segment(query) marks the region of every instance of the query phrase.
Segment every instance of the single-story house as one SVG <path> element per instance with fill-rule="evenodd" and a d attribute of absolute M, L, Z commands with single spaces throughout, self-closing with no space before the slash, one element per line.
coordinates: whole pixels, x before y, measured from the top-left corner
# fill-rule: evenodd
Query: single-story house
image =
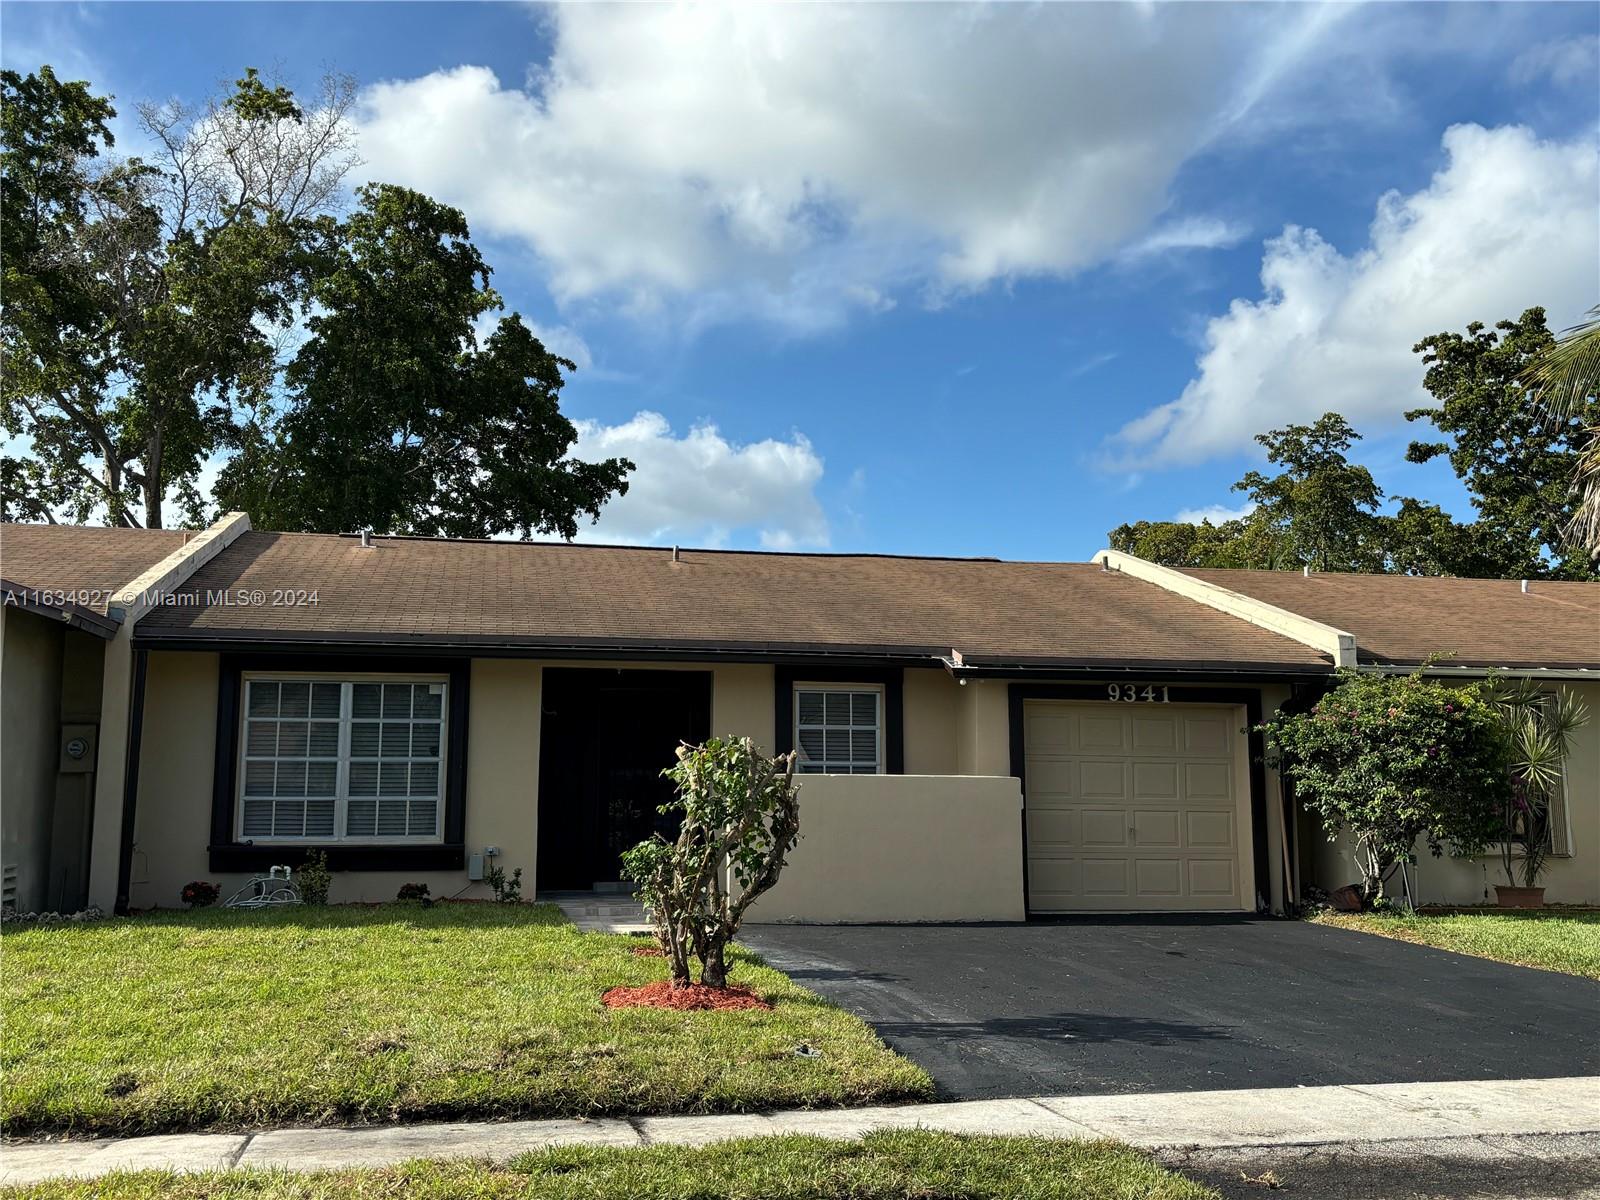
<path fill-rule="evenodd" d="M 198 536 L 18 525 L 0 527 L 0 572 L 8 582 L 4 631 L 6 867 L 22 884 L 58 853 L 44 832 L 73 765 L 57 754 L 69 727 L 96 726 L 85 895 L 104 908 L 174 906 L 185 882 L 210 878 L 230 891 L 267 867 L 326 851 L 336 900 L 391 900 L 402 883 L 426 882 L 435 896 L 483 895 L 486 868 L 521 869 L 524 893 L 619 887 L 619 853 L 658 827 L 673 747 L 711 735 L 748 735 L 769 752 L 800 752 L 802 839 L 781 882 L 751 913 L 765 921 L 1014 920 L 1033 914 L 1093 911 L 1286 911 L 1313 885 L 1332 887 L 1354 878 L 1347 851 L 1306 818 L 1264 763 L 1253 725 L 1277 707 L 1314 700 L 1338 668 L 1409 671 L 1440 653 L 1434 674 L 1471 677 L 1499 668 L 1579 691 L 1595 716 L 1573 747 L 1547 886 L 1551 901 L 1600 903 L 1600 585 L 1171 569 L 1108 550 L 1088 564 L 849 554 L 772 553 L 259 532 L 235 513 Z M 1423 860 L 1417 880 L 1424 900 L 1479 902 L 1499 860 Z M 50 595 L 106 578 L 113 543 L 127 578 L 99 608 L 49 607 Z M 36 647 L 42 626 L 104 642 L 91 689 L 83 654 Z M 33 814 L 12 836 L 13 812 Z"/>

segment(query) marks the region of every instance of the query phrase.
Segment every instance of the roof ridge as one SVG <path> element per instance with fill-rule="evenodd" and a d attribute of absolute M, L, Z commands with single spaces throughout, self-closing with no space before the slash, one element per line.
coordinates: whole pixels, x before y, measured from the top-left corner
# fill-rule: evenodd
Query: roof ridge
<path fill-rule="evenodd" d="M 1007 560 L 994 556 L 979 556 L 890 553 L 892 552 L 746 549 L 684 545 L 648 545 L 633 543 L 582 542 L 549 539 L 467 538 L 405 534 L 374 534 L 374 541 L 474 546 L 534 547 L 585 550 L 620 550 L 656 553 L 686 553 L 777 558 L 823 558 L 966 562 L 1019 565 L 1087 566 L 1092 565 L 1068 560 Z M 309 531 L 280 531 L 260 529 L 252 531 L 262 535 L 301 538 L 359 539 L 359 533 L 325 533 Z"/>
<path fill-rule="evenodd" d="M 1524 581 L 1518 578 L 1442 575 L 1423 575 L 1377 571 L 1371 572 L 1312 570 L 1308 576 L 1300 569 L 1217 567 L 1179 567 L 1174 569 L 1186 574 L 1195 575 L 1200 572 L 1223 573 L 1239 575 L 1292 577 L 1313 579 L 1330 577 L 1341 579 L 1366 580 L 1382 579 L 1427 582 L 1517 584 Z M 1582 586 L 1600 581 L 1555 579 L 1530 576 L 1525 581 L 1531 586 L 1571 585 Z"/>

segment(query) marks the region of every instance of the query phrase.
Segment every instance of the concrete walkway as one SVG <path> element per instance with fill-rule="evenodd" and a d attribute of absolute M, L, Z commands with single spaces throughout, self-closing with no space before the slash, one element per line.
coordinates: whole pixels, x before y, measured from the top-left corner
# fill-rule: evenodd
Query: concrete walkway
<path fill-rule="evenodd" d="M 1034 1135 L 1064 1138 L 1109 1137 L 1147 1149 L 1314 1145 L 1600 1132 L 1600 1076 L 1559 1079 L 1315 1087 L 1151 1094 L 1046 1097 L 887 1107 L 750 1114 L 270 1130 L 258 1133 L 173 1135 L 111 1140 L 10 1142 L 0 1147 L 0 1183 L 23 1184 L 59 1176 L 93 1176 L 120 1169 L 212 1170 L 236 1167 L 270 1167 L 307 1170 L 389 1165 L 417 1158 L 481 1158 L 499 1161 L 549 1145 L 592 1144 L 633 1147 L 655 1143 L 692 1144 L 786 1132 L 852 1140 L 873 1129 L 918 1127 L 959 1133 Z"/>
<path fill-rule="evenodd" d="M 644 911 L 642 903 L 628 893 L 566 892 L 540 894 L 539 901 L 557 904 L 565 917 L 582 931 L 629 935 L 653 933 L 653 928 Z"/>

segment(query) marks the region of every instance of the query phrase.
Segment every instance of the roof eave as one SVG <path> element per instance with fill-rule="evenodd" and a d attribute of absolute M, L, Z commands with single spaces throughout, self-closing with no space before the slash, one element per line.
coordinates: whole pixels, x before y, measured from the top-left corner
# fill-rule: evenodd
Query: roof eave
<path fill-rule="evenodd" d="M 121 624 L 117 619 L 75 602 L 52 603 L 38 598 L 50 594 L 49 589 L 33 589 L 9 580 L 0 579 L 0 601 L 6 606 L 64 624 L 105 640 L 114 638 Z"/>

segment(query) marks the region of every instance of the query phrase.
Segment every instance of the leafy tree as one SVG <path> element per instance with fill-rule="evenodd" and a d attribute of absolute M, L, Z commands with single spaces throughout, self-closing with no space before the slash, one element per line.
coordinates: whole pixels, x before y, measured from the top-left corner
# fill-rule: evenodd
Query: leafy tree
<path fill-rule="evenodd" d="M 1363 875 L 1362 896 L 1370 903 L 1382 903 L 1387 879 L 1400 864 L 1414 863 L 1419 839 L 1437 858 L 1448 844 L 1465 853 L 1478 853 L 1497 835 L 1504 805 L 1510 793 L 1509 750 L 1500 717 L 1481 685 L 1454 687 L 1430 681 L 1419 672 L 1408 677 L 1345 673 L 1338 685 L 1304 713 L 1278 712 L 1261 727 L 1269 740 L 1268 764 L 1282 771 L 1307 807 L 1319 815 L 1328 834 L 1349 831 Z"/>
<path fill-rule="evenodd" d="M 1458 523 L 1437 504 L 1406 497 L 1398 498 L 1398 511 L 1392 515 L 1380 517 L 1378 525 L 1383 546 L 1384 568 L 1390 573 L 1471 578 L 1493 578 L 1501 575 L 1502 563 L 1497 553 L 1498 546 L 1492 534 L 1481 523 Z"/>
<path fill-rule="evenodd" d="M 1575 552 L 1587 555 L 1591 567 L 1600 557 L 1600 416 L 1596 416 L 1600 395 L 1600 305 L 1590 310 L 1585 321 L 1566 331 L 1558 342 L 1537 353 L 1520 378 L 1555 426 L 1565 429 L 1575 420 L 1584 426 L 1573 480 L 1576 508 L 1565 532 Z"/>
<path fill-rule="evenodd" d="M 1350 463 L 1345 453 L 1360 436 L 1338 414 L 1326 413 L 1311 425 L 1290 425 L 1255 437 L 1266 450 L 1268 461 L 1282 468 L 1276 475 L 1250 470 L 1232 489 L 1247 493 L 1256 506 L 1247 516 L 1217 525 L 1176 522 L 1140 522 L 1122 525 L 1110 533 L 1110 546 L 1170 566 L 1287 569 L 1308 565 L 1324 571 L 1375 571 L 1384 568 L 1383 523 L 1376 511 L 1383 494 L 1366 468 Z"/>
<path fill-rule="evenodd" d="M 1109 532 L 1109 547 L 1150 561 L 1176 567 L 1208 567 L 1272 569 L 1280 565 L 1284 539 L 1253 515 L 1214 524 L 1210 522 L 1144 521 L 1126 523 Z"/>
<path fill-rule="evenodd" d="M 1380 568 L 1375 513 L 1383 494 L 1366 468 L 1350 463 L 1345 453 L 1361 436 L 1337 413 L 1326 413 L 1310 425 L 1291 425 L 1257 436 L 1255 440 L 1266 449 L 1268 461 L 1284 468 L 1274 476 L 1252 469 L 1232 489 L 1246 493 L 1255 504 L 1258 518 L 1282 536 L 1288 566 L 1309 565 L 1319 571 L 1372 571 Z"/>
<path fill-rule="evenodd" d="M 140 107 L 140 122 L 157 149 L 154 162 L 101 160 L 112 139 L 104 124 L 115 114 L 107 98 L 92 96 L 86 83 L 62 84 L 46 66 L 37 75 L 0 74 L 5 115 L 3 152 L 6 286 L 4 428 L 30 441 L 29 457 L 2 463 L 8 513 L 48 520 L 60 509 L 81 521 L 101 514 L 114 523 L 162 525 L 167 496 L 175 493 L 196 521 L 202 504 L 194 483 L 209 456 L 238 442 L 240 421 L 268 408 L 277 372 L 278 336 L 293 320 L 308 217 L 333 197 L 353 158 L 345 114 L 355 95 L 349 80 L 325 85 L 330 102 L 308 117 L 281 85 L 269 89 L 251 69 L 229 95 L 196 112 L 171 105 Z"/>
<path fill-rule="evenodd" d="M 39 456 L 28 460 L 3 459 L 3 501 L 5 518 L 49 519 L 50 511 L 86 487 L 100 492 L 116 520 L 127 495 L 116 445 L 98 415 L 101 395 L 114 364 L 103 347 L 109 296 L 96 268 L 112 269 L 125 257 L 113 239 L 102 237 L 89 244 L 81 235 L 98 210 L 120 212 L 125 204 L 140 212 L 132 174 L 93 176 L 86 165 L 114 142 L 106 123 L 116 114 L 107 98 L 93 96 L 85 82 L 61 82 L 47 65 L 33 76 L 0 70 L 0 212 L 4 223 L 3 377 L 0 393 L 0 422 L 7 433 L 31 436 L 37 451 L 58 453 L 59 469 L 51 470 Z M 101 455 L 103 471 L 92 475 L 81 460 Z M 132 219 L 117 226 L 122 233 L 138 222 Z"/>
<path fill-rule="evenodd" d="M 1437 404 L 1407 412 L 1407 420 L 1429 420 L 1448 441 L 1412 442 L 1406 457 L 1419 464 L 1444 455 L 1473 497 L 1478 523 L 1492 548 L 1496 569 L 1488 573 L 1505 577 L 1596 578 L 1587 550 L 1564 541 L 1563 532 L 1576 520 L 1581 502 L 1574 486 L 1586 429 L 1600 425 L 1600 405 L 1591 391 L 1578 402 L 1567 392 L 1563 403 L 1547 412 L 1530 403 L 1525 375 L 1556 347 L 1542 308 L 1530 308 L 1516 321 L 1501 321 L 1491 330 L 1476 321 L 1462 334 L 1443 332 L 1424 339 L 1414 347 L 1427 367 L 1423 384 Z"/>
<path fill-rule="evenodd" d="M 286 369 L 287 407 L 274 430 L 258 423 L 245 431 L 239 455 L 222 470 L 216 491 L 225 507 L 244 507 L 271 529 L 330 531 L 359 529 L 463 537 L 552 532 L 574 537 L 579 513 L 595 516 L 611 494 L 625 492 L 630 462 L 620 458 L 592 464 L 565 457 L 577 434 L 557 406 L 564 370 L 574 365 L 549 353 L 515 313 L 502 320 L 480 346 L 476 330 L 480 319 L 502 307 L 462 213 L 418 193 L 386 184 L 360 188 L 358 210 L 342 223 L 323 222 L 311 295 L 317 311 L 306 323 L 310 336 Z"/>
<path fill-rule="evenodd" d="M 690 955 L 701 960 L 701 983 L 714 987 L 727 987 L 726 951 L 751 904 L 775 884 L 800 833 L 793 753 L 770 759 L 760 754 L 751 738 L 712 739 L 701 746 L 680 746 L 676 764 L 663 773 L 676 784 L 678 797 L 661 808 L 662 813 L 680 815 L 680 833 L 671 844 L 657 835 L 623 854 L 625 876 L 639 883 L 676 985 L 690 984 Z"/>

